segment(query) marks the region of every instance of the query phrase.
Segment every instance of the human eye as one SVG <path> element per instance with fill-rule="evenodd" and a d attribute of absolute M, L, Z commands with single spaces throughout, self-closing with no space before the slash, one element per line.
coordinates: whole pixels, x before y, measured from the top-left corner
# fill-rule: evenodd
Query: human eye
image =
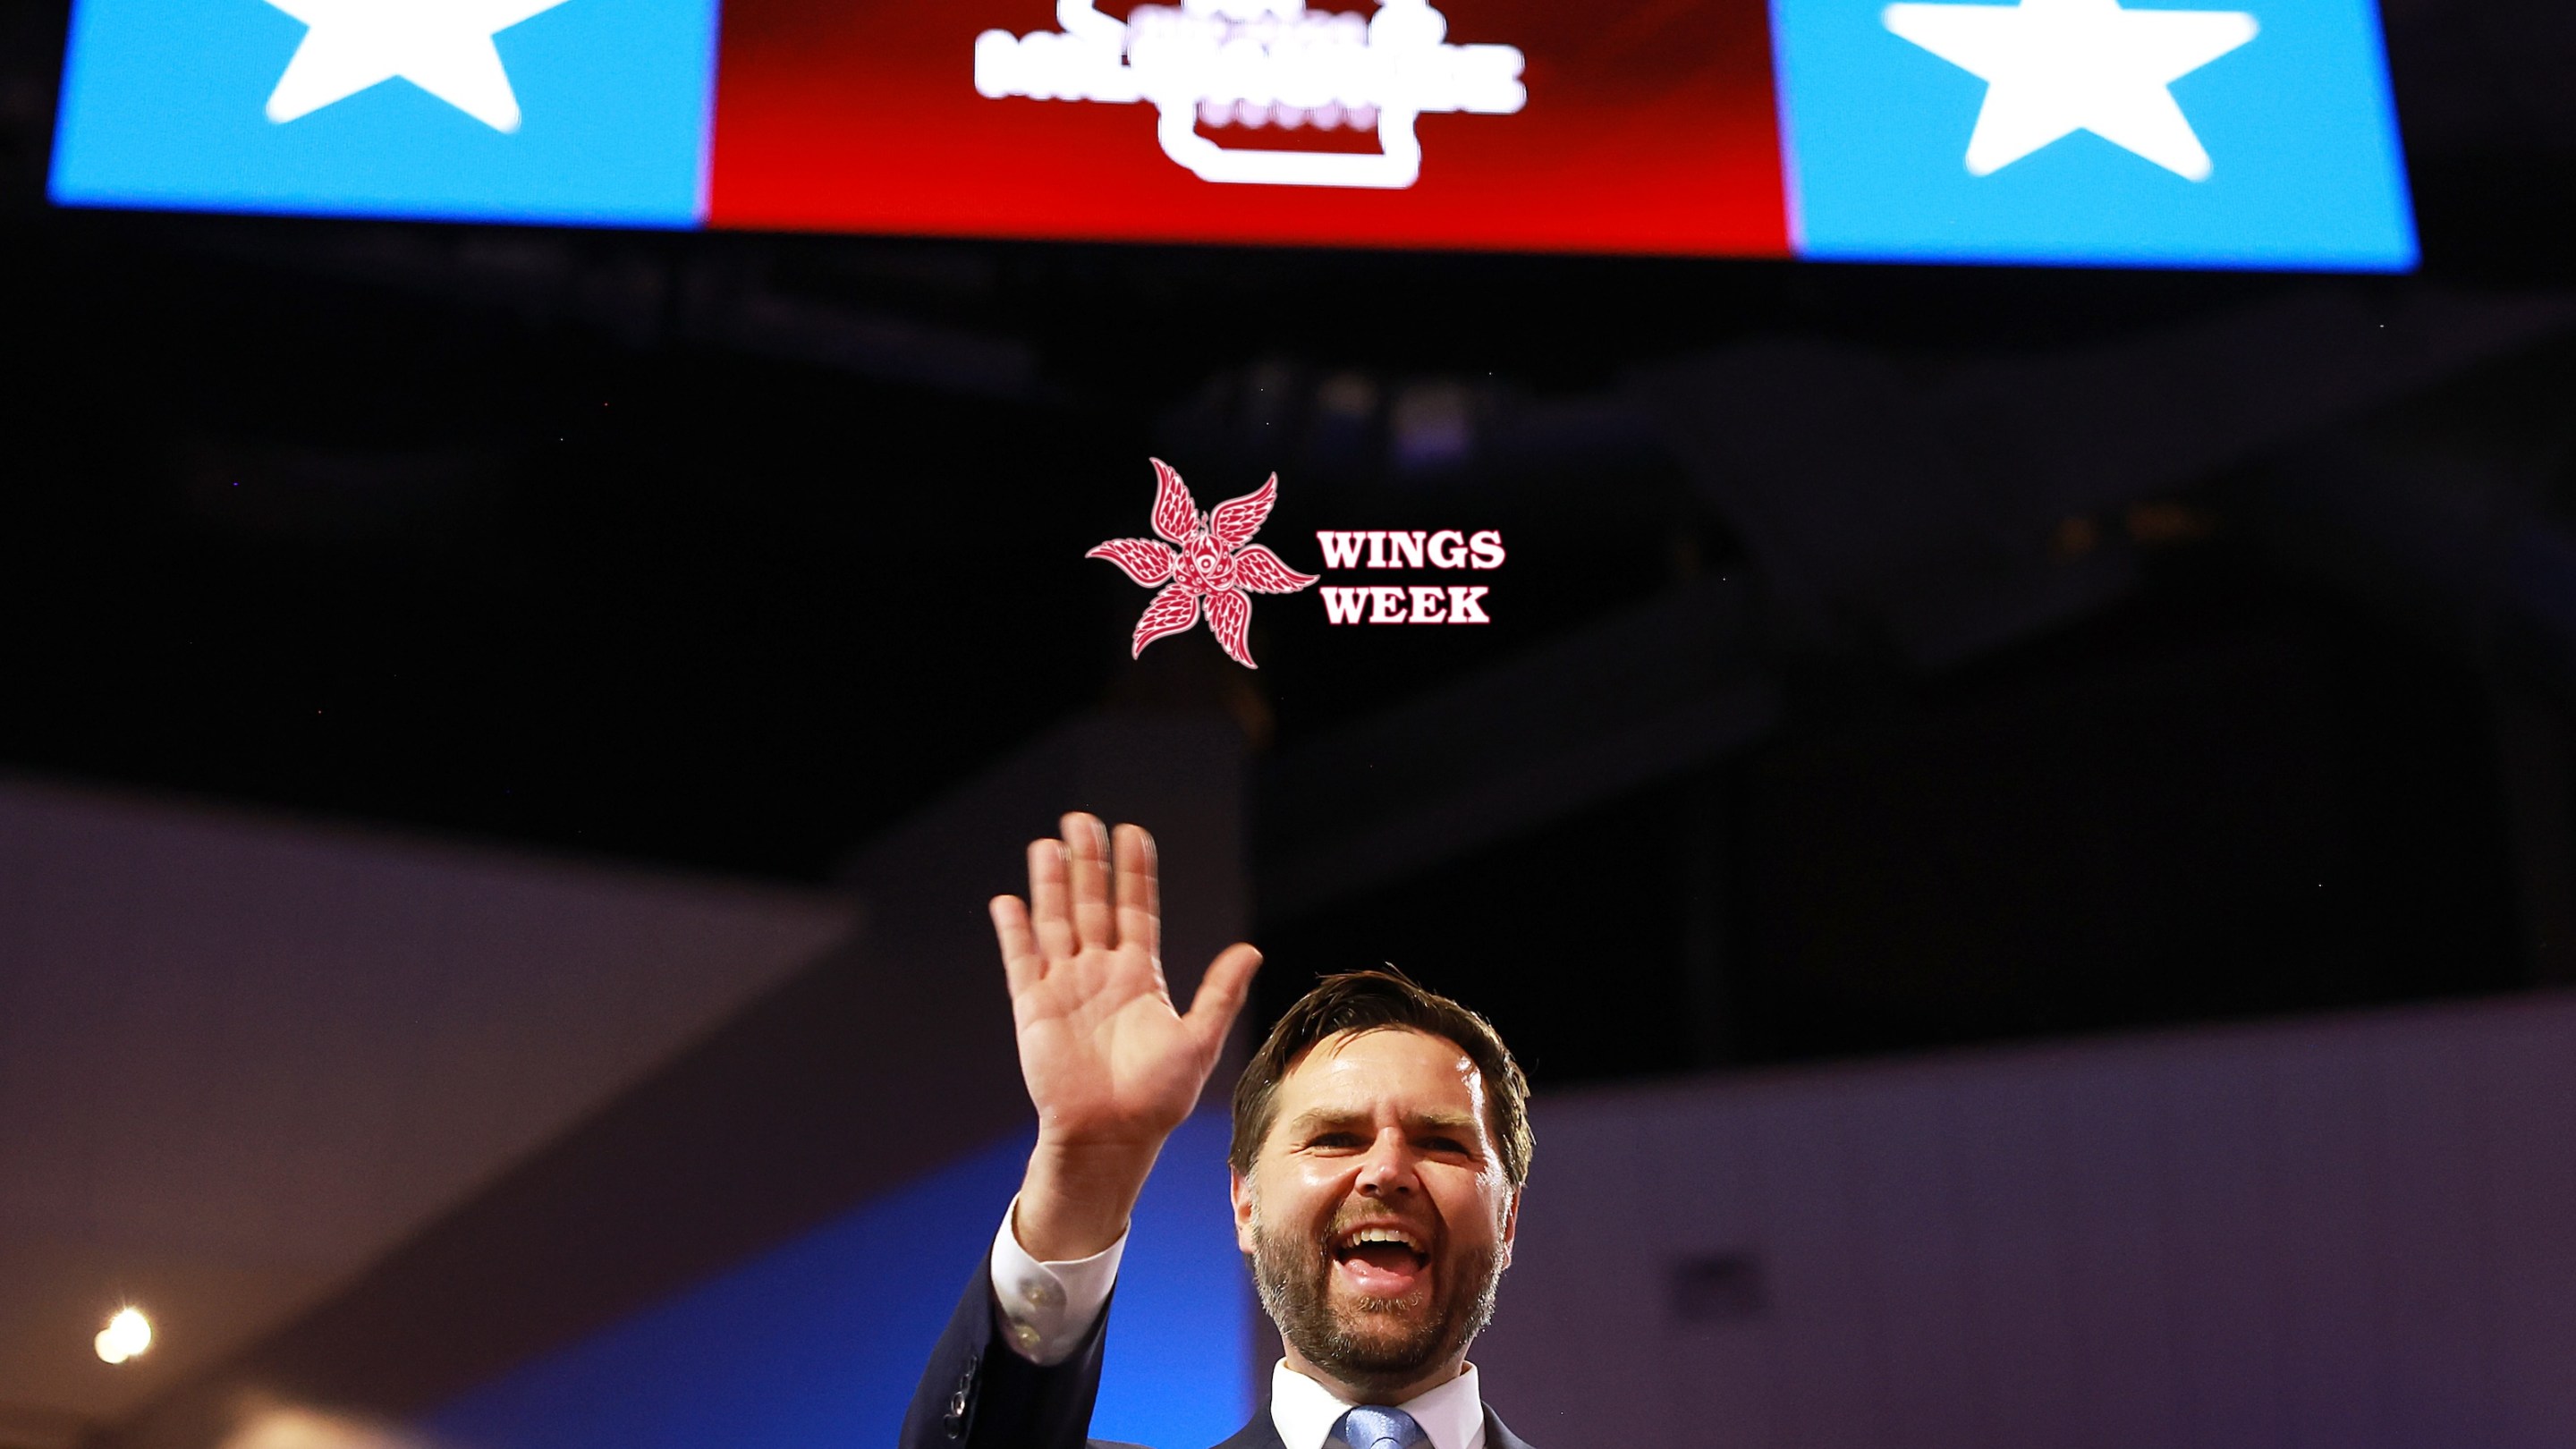
<path fill-rule="evenodd" d="M 1310 1148 L 1327 1150 L 1356 1148 L 1363 1144 L 1358 1134 L 1345 1130 L 1336 1129 L 1319 1132 L 1309 1139 L 1308 1144 Z"/>

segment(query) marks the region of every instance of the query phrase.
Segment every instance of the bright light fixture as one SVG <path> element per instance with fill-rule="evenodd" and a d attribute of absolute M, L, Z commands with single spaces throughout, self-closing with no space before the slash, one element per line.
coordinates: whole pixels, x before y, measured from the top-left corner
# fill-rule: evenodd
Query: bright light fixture
<path fill-rule="evenodd" d="M 116 1313 L 94 1339 L 95 1349 L 100 1359 L 109 1364 L 120 1364 L 145 1352 L 152 1342 L 153 1332 L 150 1322 L 138 1309 L 127 1307 Z"/>

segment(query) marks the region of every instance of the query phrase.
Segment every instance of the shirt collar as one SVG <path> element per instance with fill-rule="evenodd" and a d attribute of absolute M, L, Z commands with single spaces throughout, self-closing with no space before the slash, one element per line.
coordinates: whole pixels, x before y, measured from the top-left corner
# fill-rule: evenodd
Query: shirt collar
<path fill-rule="evenodd" d="M 1283 1358 L 1274 1369 L 1270 1415 L 1285 1449 L 1342 1449 L 1329 1437 L 1343 1414 L 1353 1406 L 1318 1382 L 1292 1369 Z M 1399 1405 L 1423 1428 L 1429 1449 L 1485 1449 L 1485 1428 L 1477 1371 L 1472 1362 L 1456 1377 Z"/>

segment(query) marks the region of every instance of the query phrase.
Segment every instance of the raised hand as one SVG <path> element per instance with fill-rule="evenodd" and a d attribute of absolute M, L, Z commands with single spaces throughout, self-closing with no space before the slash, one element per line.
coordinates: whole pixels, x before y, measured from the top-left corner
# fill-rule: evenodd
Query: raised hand
<path fill-rule="evenodd" d="M 1209 967 L 1186 1015 L 1176 1010 L 1160 965 L 1158 892 L 1153 841 L 1140 827 L 1120 825 L 1113 840 L 1096 817 L 1073 813 L 1063 819 L 1064 839 L 1034 841 L 1029 848 L 1030 899 L 1000 896 L 990 904 L 1011 992 L 1023 1076 L 1040 1120 L 1040 1139 L 1023 1186 L 1015 1227 L 1023 1246 L 1042 1259 L 1087 1256 L 1115 1240 L 1165 1138 L 1192 1111 L 1261 960 L 1249 945 L 1229 946 Z"/>

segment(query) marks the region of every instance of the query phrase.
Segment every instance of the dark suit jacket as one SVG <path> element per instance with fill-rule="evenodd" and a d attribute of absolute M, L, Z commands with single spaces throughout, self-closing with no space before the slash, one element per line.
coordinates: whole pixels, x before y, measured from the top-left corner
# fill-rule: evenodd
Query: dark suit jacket
<path fill-rule="evenodd" d="M 1089 1438 L 1088 1428 L 1097 1396 L 1109 1314 L 1105 1309 L 1079 1348 L 1062 1363 L 1041 1368 L 1019 1355 L 1002 1339 L 988 1256 L 977 1269 L 930 1358 L 904 1421 L 901 1449 L 1136 1449 Z M 1243 1428 L 1215 1449 L 1284 1449 L 1265 1405 Z M 1486 1449 L 1529 1449 L 1486 1406 Z"/>

